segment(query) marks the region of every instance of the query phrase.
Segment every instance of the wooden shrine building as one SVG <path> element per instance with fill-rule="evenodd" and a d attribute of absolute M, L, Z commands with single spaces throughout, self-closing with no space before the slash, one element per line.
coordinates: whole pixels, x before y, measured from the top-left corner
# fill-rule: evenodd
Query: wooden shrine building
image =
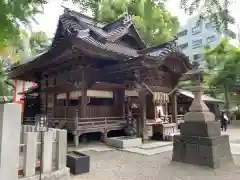
<path fill-rule="evenodd" d="M 173 108 L 171 122 L 176 122 L 177 111 L 176 104 L 175 88 L 179 78 L 191 68 L 188 58 L 180 52 L 174 40 L 155 46 L 149 47 L 143 42 L 136 29 L 130 16 L 126 16 L 108 24 L 97 22 L 90 18 L 84 15 L 66 8 L 64 12 L 59 18 L 58 25 L 53 41 L 49 49 L 45 52 L 37 56 L 28 62 L 12 69 L 8 74 L 9 78 L 35 82 L 38 84 L 38 94 L 39 98 L 35 98 L 41 106 L 41 113 L 46 114 L 49 122 L 52 126 L 64 128 L 75 135 L 77 145 L 78 137 L 83 133 L 100 131 L 106 135 L 108 131 L 126 128 L 133 124 L 133 116 L 131 108 L 134 103 L 138 104 L 136 108 L 135 119 L 137 134 L 143 138 L 144 140 L 148 138 L 147 129 L 147 121 L 155 122 L 158 115 L 156 112 L 156 106 L 165 104 L 170 102 Z"/>

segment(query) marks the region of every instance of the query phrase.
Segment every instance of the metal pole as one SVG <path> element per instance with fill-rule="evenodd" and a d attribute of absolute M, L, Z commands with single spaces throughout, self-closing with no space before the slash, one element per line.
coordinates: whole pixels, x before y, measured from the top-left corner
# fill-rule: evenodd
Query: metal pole
<path fill-rule="evenodd" d="M 39 180 L 42 180 L 43 166 L 43 131 L 40 131 L 40 142 L 41 140 L 40 149 L 40 171 Z"/>

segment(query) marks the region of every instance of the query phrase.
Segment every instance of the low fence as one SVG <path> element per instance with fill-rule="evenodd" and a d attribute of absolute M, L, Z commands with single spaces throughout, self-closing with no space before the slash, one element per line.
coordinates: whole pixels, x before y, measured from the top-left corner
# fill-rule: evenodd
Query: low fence
<path fill-rule="evenodd" d="M 54 129 L 50 128 L 47 132 L 42 132 L 42 139 L 40 132 L 35 132 L 35 127 L 30 125 L 22 125 L 20 137 L 19 166 L 18 168 L 19 178 L 24 179 L 39 174 L 40 170 L 40 164 L 42 169 L 43 174 L 48 173 L 66 168 L 67 141 L 67 130 Z M 41 149 L 42 151 L 42 163 L 41 160 Z M 43 143 L 42 150 L 41 147 L 41 143 Z"/>
<path fill-rule="evenodd" d="M 127 117 L 120 116 L 118 117 L 101 117 L 81 118 L 48 118 L 48 121 L 49 127 L 57 128 L 62 129 L 62 128 L 66 129 L 70 131 L 73 131 L 77 129 L 84 129 L 91 128 L 102 127 L 107 128 L 113 126 L 126 126 L 127 122 Z M 30 126 L 35 124 L 35 118 L 33 117 L 26 117 L 23 122 L 25 130 L 32 131 L 34 131 L 33 127 Z"/>
<path fill-rule="evenodd" d="M 50 129 L 46 132 L 36 132 L 34 126 L 29 126 L 21 125 L 21 104 L 10 103 L 8 104 L 0 104 L 0 173 L 0 180 L 39 180 L 40 164 L 42 169 L 41 174 L 42 180 L 69 180 L 70 176 L 69 174 L 69 170 L 66 166 L 67 144 L 67 131 L 58 129 Z M 40 157 L 42 151 L 42 159 Z"/>

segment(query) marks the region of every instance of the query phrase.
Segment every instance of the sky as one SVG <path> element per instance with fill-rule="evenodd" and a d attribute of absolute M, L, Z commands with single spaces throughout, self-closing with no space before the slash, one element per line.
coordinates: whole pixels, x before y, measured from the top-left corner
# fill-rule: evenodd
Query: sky
<path fill-rule="evenodd" d="M 70 3 L 72 2 L 67 2 L 61 3 L 61 0 L 51 0 L 49 4 L 45 5 L 44 6 L 44 13 L 40 15 L 37 15 L 36 18 L 38 25 L 33 25 L 33 30 L 36 31 L 41 30 L 47 33 L 49 37 L 53 37 L 55 32 L 59 16 L 63 13 L 63 7 L 62 9 L 61 5 L 68 7 L 74 10 L 79 11 L 79 7 L 75 4 Z M 189 17 L 189 16 L 185 14 L 183 10 L 180 9 L 180 0 L 169 0 L 166 4 L 166 8 L 170 11 L 173 16 L 177 16 L 179 20 L 181 25 L 184 25 Z M 232 14 L 236 19 L 237 23 L 240 23 L 240 15 L 238 18 L 238 11 L 239 11 L 238 7 L 240 7 L 240 1 L 238 0 L 235 4 L 230 7 L 230 10 Z M 89 11 L 85 14 L 91 15 Z"/>

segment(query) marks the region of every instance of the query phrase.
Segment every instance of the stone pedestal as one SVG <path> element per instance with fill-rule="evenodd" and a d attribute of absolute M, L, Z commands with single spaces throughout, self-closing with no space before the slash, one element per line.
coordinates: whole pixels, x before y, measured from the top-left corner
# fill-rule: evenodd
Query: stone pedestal
<path fill-rule="evenodd" d="M 209 110 L 206 105 L 201 98 L 203 90 L 200 86 L 195 89 L 195 97 L 193 102 L 189 110 L 191 110 L 184 117 L 185 122 L 180 124 L 180 131 L 181 135 L 174 136 L 173 151 L 172 160 L 174 161 L 196 165 L 205 166 L 212 168 L 219 168 L 226 165 L 233 164 L 233 160 L 230 148 L 229 138 L 228 135 L 221 135 L 220 123 L 215 121 L 215 117 L 213 113 L 209 112 Z"/>
<path fill-rule="evenodd" d="M 195 165 L 206 166 L 212 168 L 219 168 L 226 165 L 234 163 L 233 162 L 232 156 L 231 154 L 229 142 L 229 138 L 227 135 L 208 137 L 188 136 L 178 135 L 174 137 L 173 149 L 173 153 L 172 160 L 174 161 L 186 163 Z"/>
<path fill-rule="evenodd" d="M 119 137 L 107 138 L 106 140 L 106 144 L 110 146 L 123 149 L 125 148 L 136 147 L 142 145 L 142 140 L 141 138 L 133 137 L 129 137 L 125 136 L 127 137 Z"/>

